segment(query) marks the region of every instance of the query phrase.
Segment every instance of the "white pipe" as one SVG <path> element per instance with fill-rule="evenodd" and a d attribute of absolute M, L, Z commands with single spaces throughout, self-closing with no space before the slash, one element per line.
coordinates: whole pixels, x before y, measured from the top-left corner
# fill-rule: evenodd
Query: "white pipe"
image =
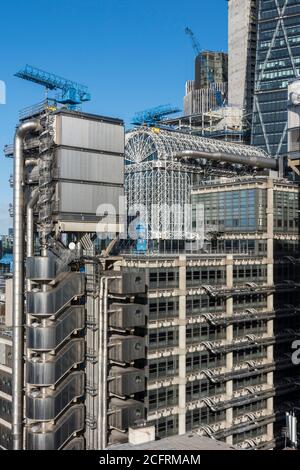
<path fill-rule="evenodd" d="M 33 120 L 21 124 L 18 128 L 15 135 L 14 150 L 14 193 L 13 197 L 14 211 L 14 260 L 13 293 L 13 374 L 12 397 L 12 428 L 13 450 L 21 450 L 23 447 L 23 376 L 24 364 L 23 360 L 24 338 L 24 186 L 24 167 L 23 140 L 26 135 L 31 132 L 36 132 L 42 129 L 39 121 Z"/>

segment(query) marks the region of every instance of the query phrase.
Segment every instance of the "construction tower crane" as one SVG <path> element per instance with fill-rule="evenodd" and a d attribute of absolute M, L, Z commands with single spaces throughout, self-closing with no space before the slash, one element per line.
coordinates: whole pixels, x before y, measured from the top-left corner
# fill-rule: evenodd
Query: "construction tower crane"
<path fill-rule="evenodd" d="M 161 105 L 157 107 L 149 109 L 136 113 L 133 118 L 132 123 L 133 125 L 142 126 L 142 125 L 149 126 L 154 126 L 162 121 L 166 116 L 177 113 L 181 111 L 179 108 L 173 106 L 169 105 Z"/>
<path fill-rule="evenodd" d="M 207 58 L 204 53 L 205 52 L 201 47 L 193 31 L 188 27 L 185 28 L 185 33 L 190 37 L 194 51 L 196 56 L 200 56 L 201 60 L 201 64 L 206 72 L 206 76 L 208 84 L 214 83 L 214 75 L 211 69 L 209 69 Z"/>
<path fill-rule="evenodd" d="M 61 96 L 56 101 L 65 105 L 70 109 L 74 109 L 83 102 L 92 100 L 87 87 L 73 81 L 65 79 L 52 73 L 46 72 L 37 68 L 27 65 L 14 75 L 20 78 L 33 82 L 43 86 L 48 90 L 61 90 Z"/>

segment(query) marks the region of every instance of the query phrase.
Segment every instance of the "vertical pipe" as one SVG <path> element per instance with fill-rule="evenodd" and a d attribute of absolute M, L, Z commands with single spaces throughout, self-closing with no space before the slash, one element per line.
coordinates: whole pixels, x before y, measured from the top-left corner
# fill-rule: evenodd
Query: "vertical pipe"
<path fill-rule="evenodd" d="M 12 404 L 12 428 L 13 450 L 21 450 L 23 446 L 23 374 L 24 365 L 23 360 L 24 336 L 24 253 L 24 170 L 23 139 L 27 133 L 42 130 L 38 121 L 29 121 L 20 125 L 17 130 L 15 135 L 14 150 L 14 193 L 13 197 L 14 211 L 14 265 L 13 288 L 13 369 Z"/>
<path fill-rule="evenodd" d="M 111 279 L 107 277 L 105 280 L 104 296 L 103 319 L 103 385 L 102 383 L 103 389 L 103 398 L 102 402 L 103 406 L 103 421 L 102 444 L 102 449 L 105 449 L 107 446 L 107 403 L 108 398 L 107 393 L 107 363 L 108 357 L 107 359 L 108 345 L 108 298 L 107 300 L 108 294 L 108 280 Z"/>
<path fill-rule="evenodd" d="M 99 315 L 98 332 L 99 330 L 98 349 L 98 411 L 97 430 L 98 428 L 97 438 L 98 442 L 97 443 L 98 450 L 102 449 L 103 415 L 102 395 L 101 390 L 102 390 L 103 376 L 103 292 L 104 288 L 103 287 L 104 280 L 103 276 L 100 280 L 99 308 Z"/>

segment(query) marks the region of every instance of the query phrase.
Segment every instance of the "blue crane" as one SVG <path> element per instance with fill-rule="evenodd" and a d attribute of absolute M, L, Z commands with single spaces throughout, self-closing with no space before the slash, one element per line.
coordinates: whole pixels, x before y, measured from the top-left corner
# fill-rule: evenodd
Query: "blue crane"
<path fill-rule="evenodd" d="M 166 116 L 177 113 L 181 111 L 179 108 L 169 105 L 160 105 L 160 106 L 142 111 L 135 114 L 132 121 L 132 125 L 143 126 L 141 125 L 154 126 L 163 121 Z"/>
<path fill-rule="evenodd" d="M 213 71 L 209 68 L 207 59 L 204 54 L 205 51 L 202 49 L 193 31 L 188 27 L 185 28 L 185 33 L 190 37 L 192 44 L 192 46 L 196 55 L 196 56 L 200 56 L 202 65 L 204 70 L 206 71 L 206 76 L 208 84 L 213 83 L 214 81 L 214 76 Z"/>
<path fill-rule="evenodd" d="M 74 109 L 83 102 L 91 100 L 91 96 L 86 86 L 80 84 L 70 80 L 68 80 L 56 75 L 28 65 L 15 74 L 19 78 L 33 82 L 43 86 L 48 90 L 61 90 L 61 95 L 57 101 L 68 106 L 69 108 Z"/>

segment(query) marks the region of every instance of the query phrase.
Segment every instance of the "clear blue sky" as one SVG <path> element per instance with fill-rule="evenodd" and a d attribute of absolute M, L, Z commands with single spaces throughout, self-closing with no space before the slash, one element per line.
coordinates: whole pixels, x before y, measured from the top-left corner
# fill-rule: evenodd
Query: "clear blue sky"
<path fill-rule="evenodd" d="M 203 49 L 227 51 L 227 0 L 162 0 L 158 1 L 140 0 L 5 0 L 1 2 L 0 45 L 0 80 L 5 81 L 7 90 L 7 104 L 0 106 L 0 234 L 5 233 L 12 222 L 8 214 L 8 206 L 13 196 L 8 183 L 9 176 L 12 172 L 12 161 L 4 158 L 2 151 L 4 144 L 12 142 L 19 110 L 44 99 L 43 87 L 18 79 L 12 75 L 26 63 L 87 85 L 92 93 L 92 101 L 84 105 L 84 111 L 123 118 L 128 125 L 134 112 L 145 108 L 168 103 L 182 107 L 185 81 L 194 77 L 194 53 L 188 37 L 184 33 L 185 26 L 192 27 Z"/>

